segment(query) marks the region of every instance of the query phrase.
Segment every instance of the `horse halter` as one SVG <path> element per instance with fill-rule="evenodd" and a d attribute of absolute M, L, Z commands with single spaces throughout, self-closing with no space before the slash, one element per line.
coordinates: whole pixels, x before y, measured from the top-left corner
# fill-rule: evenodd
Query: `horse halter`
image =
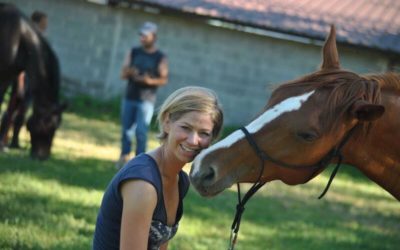
<path fill-rule="evenodd" d="M 270 157 L 266 152 L 261 150 L 252 136 L 244 126 L 240 128 L 245 135 L 246 139 L 260 160 L 260 171 L 256 182 L 251 187 L 244 196 L 243 199 L 241 198 L 240 185 L 241 184 L 237 183 L 238 192 L 238 202 L 234 219 L 231 228 L 230 244 L 228 250 L 233 250 L 236 243 L 242 215 L 245 209 L 245 205 L 248 201 L 265 183 L 260 181 L 263 174 L 265 166 L 265 161 L 270 161 L 282 167 L 293 169 L 299 169 L 314 168 L 314 170 L 310 177 L 314 176 L 316 172 L 326 167 L 334 158 L 339 158 L 336 166 L 332 172 L 327 184 L 325 188 L 318 198 L 321 199 L 327 192 L 342 163 L 343 157 L 341 150 L 358 127 L 357 125 L 350 129 L 340 142 L 334 147 L 318 162 L 312 165 L 296 165 L 288 164 Z"/>

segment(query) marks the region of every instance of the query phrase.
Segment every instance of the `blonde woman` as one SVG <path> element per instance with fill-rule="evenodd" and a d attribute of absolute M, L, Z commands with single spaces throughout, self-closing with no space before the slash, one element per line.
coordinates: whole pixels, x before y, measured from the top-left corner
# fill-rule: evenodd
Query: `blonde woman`
<path fill-rule="evenodd" d="M 160 132 L 159 137 L 161 143 L 159 147 L 151 151 L 138 155 L 127 163 L 113 178 L 104 195 L 97 220 L 93 244 L 93 249 L 142 249 L 167 249 L 169 240 L 175 235 L 178 229 L 178 225 L 183 213 L 183 200 L 189 187 L 188 175 L 182 170 L 185 164 L 191 162 L 200 151 L 209 146 L 218 135 L 222 127 L 223 119 L 223 113 L 217 97 L 213 91 L 200 87 L 186 87 L 177 90 L 168 97 L 162 105 L 158 114 L 158 120 Z"/>

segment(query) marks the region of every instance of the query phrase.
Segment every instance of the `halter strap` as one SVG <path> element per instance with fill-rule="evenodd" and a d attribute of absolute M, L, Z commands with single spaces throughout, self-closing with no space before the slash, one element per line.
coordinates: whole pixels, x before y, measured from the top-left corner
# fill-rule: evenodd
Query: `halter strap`
<path fill-rule="evenodd" d="M 228 250 L 233 250 L 237 240 L 238 233 L 240 226 L 242 215 L 245 209 L 245 205 L 248 201 L 266 182 L 260 182 L 264 169 L 265 158 L 260 156 L 264 153 L 259 148 L 252 138 L 248 141 L 252 147 L 255 151 L 260 161 L 260 171 L 257 180 L 246 193 L 243 198 L 243 200 L 241 196 L 240 185 L 241 184 L 237 183 L 238 193 L 237 191 L 238 197 L 238 203 L 236 207 L 236 211 L 234 219 L 231 227 L 230 244 Z M 251 137 L 248 131 L 242 126 L 242 130 L 246 135 Z"/>
<path fill-rule="evenodd" d="M 261 178 L 264 171 L 265 166 L 265 161 L 267 160 L 272 162 L 283 167 L 294 169 L 298 169 L 313 168 L 315 169 L 311 175 L 310 178 L 332 161 L 332 159 L 336 157 L 338 158 L 338 162 L 336 166 L 332 172 L 327 184 L 325 188 L 318 198 L 321 199 L 327 192 L 342 163 L 343 157 L 341 150 L 358 127 L 357 125 L 350 129 L 340 143 L 336 146 L 331 149 L 320 161 L 315 164 L 311 165 L 296 165 L 288 164 L 273 158 L 260 149 L 254 139 L 245 127 L 240 128 L 243 132 L 249 144 L 252 148 L 258 157 L 260 161 L 260 171 L 257 180 L 246 193 L 243 198 L 243 200 L 241 196 L 240 185 L 241 184 L 237 183 L 238 192 L 238 203 L 236 207 L 236 211 L 234 219 L 231 228 L 230 244 L 228 250 L 233 250 L 236 243 L 242 215 L 245 209 L 245 205 L 248 201 L 266 182 L 261 182 Z"/>

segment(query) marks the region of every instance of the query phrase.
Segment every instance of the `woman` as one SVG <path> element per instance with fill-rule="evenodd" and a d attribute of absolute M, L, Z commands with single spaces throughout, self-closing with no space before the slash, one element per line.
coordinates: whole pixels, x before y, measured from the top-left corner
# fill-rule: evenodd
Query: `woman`
<path fill-rule="evenodd" d="M 183 211 L 182 201 L 189 187 L 188 175 L 182 169 L 186 163 L 191 162 L 200 151 L 210 145 L 213 140 L 217 138 L 223 124 L 223 114 L 216 95 L 209 89 L 198 87 L 184 87 L 171 94 L 162 105 L 158 114 L 158 120 L 160 132 L 159 137 L 162 145 L 151 151 L 138 155 L 127 163 L 113 178 L 104 195 L 97 220 L 93 244 L 93 249 L 142 249 L 167 249 L 168 242 L 176 233 Z"/>

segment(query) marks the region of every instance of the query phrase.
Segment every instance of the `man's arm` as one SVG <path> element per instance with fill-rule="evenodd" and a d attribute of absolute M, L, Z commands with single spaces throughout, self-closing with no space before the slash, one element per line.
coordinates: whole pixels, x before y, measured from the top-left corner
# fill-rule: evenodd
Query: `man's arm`
<path fill-rule="evenodd" d="M 131 78 L 134 78 L 137 74 L 137 73 L 136 69 L 130 66 L 130 61 L 131 59 L 130 52 L 128 52 L 125 57 L 122 68 L 120 77 L 121 77 L 122 80 L 127 80 Z"/>
<path fill-rule="evenodd" d="M 145 84 L 155 86 L 160 86 L 165 85 L 168 81 L 168 73 L 169 75 L 168 64 L 167 59 L 164 57 L 161 61 L 158 68 L 159 74 L 160 76 L 156 78 L 153 78 L 146 74 L 142 76 L 137 77 L 134 79 Z"/>

